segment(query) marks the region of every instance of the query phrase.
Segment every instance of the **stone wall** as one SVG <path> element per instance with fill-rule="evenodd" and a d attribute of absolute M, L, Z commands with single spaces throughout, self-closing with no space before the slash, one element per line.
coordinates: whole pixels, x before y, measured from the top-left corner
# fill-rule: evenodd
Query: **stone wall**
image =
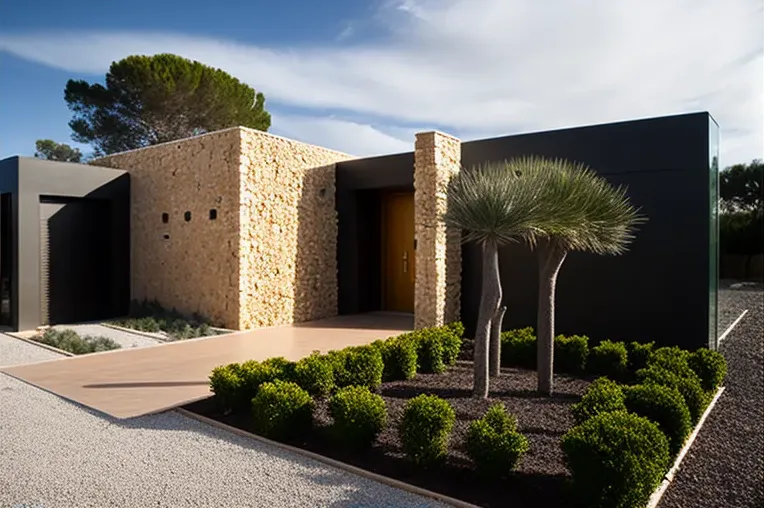
<path fill-rule="evenodd" d="M 128 170 L 131 177 L 131 294 L 134 299 L 156 299 L 164 306 L 188 313 L 197 312 L 226 327 L 238 327 L 240 310 L 239 293 L 239 225 L 240 197 L 239 172 L 241 137 L 239 128 L 235 128 L 186 139 L 113 155 L 96 160 L 92 164 Z M 211 210 L 217 217 L 211 220 Z"/>
<path fill-rule="evenodd" d="M 335 206 L 335 163 L 353 158 L 348 155 L 249 129 L 242 129 L 240 163 L 239 167 L 241 203 L 239 249 L 241 275 L 239 283 L 241 313 L 238 328 L 244 329 L 293 323 L 334 316 L 337 312 L 337 216 Z"/>
<path fill-rule="evenodd" d="M 414 175 L 415 197 L 415 233 L 417 241 L 416 253 L 415 328 L 441 325 L 459 319 L 460 311 L 461 276 L 461 231 L 447 228 L 441 219 L 447 208 L 447 189 L 451 178 L 461 168 L 461 141 L 455 138 L 438 132 L 417 133 L 415 147 L 415 170 Z"/>

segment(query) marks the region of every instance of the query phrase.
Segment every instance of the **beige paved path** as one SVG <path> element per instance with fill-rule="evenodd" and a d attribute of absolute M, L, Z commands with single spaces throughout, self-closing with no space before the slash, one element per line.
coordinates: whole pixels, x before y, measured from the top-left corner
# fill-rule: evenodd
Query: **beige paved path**
<path fill-rule="evenodd" d="M 316 350 L 323 352 L 348 346 L 365 344 L 410 330 L 414 324 L 411 316 L 394 314 L 371 313 L 359 315 L 346 316 L 296 325 L 263 329 L 214 337 L 188 340 L 148 347 L 112 351 L 18 366 L 0 368 L 4 373 L 56 394 L 117 418 L 129 418 L 159 412 L 209 396 L 208 376 L 213 368 L 219 365 L 253 359 L 260 360 L 282 355 L 290 360 L 298 360 Z"/>

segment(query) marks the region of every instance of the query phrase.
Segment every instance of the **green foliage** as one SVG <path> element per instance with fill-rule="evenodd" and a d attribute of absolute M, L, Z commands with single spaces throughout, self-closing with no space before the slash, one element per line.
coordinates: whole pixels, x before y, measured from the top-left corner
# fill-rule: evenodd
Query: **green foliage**
<path fill-rule="evenodd" d="M 49 139 L 36 140 L 36 150 L 34 156 L 41 159 L 55 161 L 59 161 L 77 163 L 81 162 L 82 158 L 82 154 L 78 148 L 72 148 L 69 144 L 58 143 Z"/>
<path fill-rule="evenodd" d="M 278 357 L 259 362 L 252 360 L 242 363 L 240 369 L 240 375 L 242 379 L 240 400 L 246 404 L 257 394 L 263 384 L 277 380 L 290 381 L 293 379 L 294 365 L 290 362 L 281 357 Z"/>
<path fill-rule="evenodd" d="M 348 386 L 365 386 L 372 390 L 376 390 L 381 385 L 384 368 L 383 356 L 377 347 L 370 346 L 361 346 L 349 347 L 342 350 L 330 352 L 330 359 L 334 366 L 334 377 L 335 385 L 340 388 Z"/>
<path fill-rule="evenodd" d="M 463 340 L 465 332 L 465 328 L 462 322 L 457 321 L 446 324 L 445 327 L 447 328 L 459 338 Z"/>
<path fill-rule="evenodd" d="M 555 339 L 554 362 L 554 368 L 556 372 L 575 374 L 584 372 L 587 360 L 589 354 L 588 337 L 575 335 L 571 336 L 558 335 Z"/>
<path fill-rule="evenodd" d="M 617 380 L 622 378 L 626 372 L 628 357 L 626 346 L 623 342 L 615 342 L 607 340 L 603 340 L 602 342 L 590 350 L 590 355 L 588 361 L 588 367 L 590 372 L 596 375 L 601 375 L 610 377 Z"/>
<path fill-rule="evenodd" d="M 731 166 L 720 172 L 719 177 L 719 193 L 721 204 L 722 212 L 764 212 L 764 161 L 755 158 L 750 164 L 739 164 Z"/>
<path fill-rule="evenodd" d="M 697 423 L 708 403 L 708 397 L 702 387 L 700 379 L 695 373 L 690 370 L 682 375 L 657 364 L 653 364 L 637 372 L 637 379 L 644 384 L 657 384 L 677 389 L 682 396 L 689 411 L 692 419 L 693 424 Z"/>
<path fill-rule="evenodd" d="M 502 332 L 500 337 L 501 343 L 501 365 L 507 367 L 517 367 L 536 370 L 537 364 L 537 343 L 534 328 L 530 327 L 512 330 Z"/>
<path fill-rule="evenodd" d="M 242 376 L 241 365 L 237 363 L 232 363 L 227 365 L 221 366 L 214 368 L 209 378 L 210 382 L 210 388 L 222 409 L 227 412 L 236 409 L 242 402 L 244 386 L 244 381 Z"/>
<path fill-rule="evenodd" d="M 289 439 L 300 435 L 311 428 L 314 403 L 308 392 L 301 388 L 296 383 L 278 380 L 262 384 L 252 402 L 253 428 L 257 433 L 269 438 L 278 439 Z"/>
<path fill-rule="evenodd" d="M 382 355 L 384 367 L 383 378 L 384 381 L 406 380 L 411 379 L 416 375 L 417 367 L 417 349 L 414 341 L 396 337 L 383 341 L 376 341 L 372 344 L 378 348 Z"/>
<path fill-rule="evenodd" d="M 319 396 L 325 396 L 329 394 L 334 387 L 334 370 L 331 360 L 325 356 L 314 353 L 296 362 L 293 369 L 293 378 L 296 383 L 312 395 Z"/>
<path fill-rule="evenodd" d="M 123 319 L 111 320 L 112 324 L 123 327 L 151 333 L 164 332 L 170 340 L 179 340 L 216 335 L 216 332 L 212 330 L 210 323 L 203 317 L 198 315 L 186 316 L 174 309 L 168 310 L 156 301 L 157 300 L 132 301 L 129 317 Z"/>
<path fill-rule="evenodd" d="M 595 380 L 589 387 L 583 396 L 580 402 L 573 405 L 571 409 L 576 423 L 579 424 L 601 413 L 622 410 L 626 409 L 624 395 L 621 386 L 614 381 L 605 377 L 602 377 Z"/>
<path fill-rule="evenodd" d="M 339 389 L 331 398 L 329 403 L 331 415 L 334 419 L 333 430 L 336 438 L 350 447 L 357 449 L 362 449 L 370 447 L 377 436 L 387 425 L 387 413 L 385 403 L 382 397 L 373 393 L 366 386 L 351 386 Z"/>
<path fill-rule="evenodd" d="M 478 471 L 485 476 L 494 477 L 502 477 L 514 470 L 523 454 L 527 452 L 529 446 L 527 438 L 517 431 L 517 423 L 515 418 L 506 412 L 503 402 L 491 406 L 482 418 L 471 422 L 467 433 L 466 446 L 467 454 L 474 462 Z"/>
<path fill-rule="evenodd" d="M 408 339 L 415 342 L 417 349 L 417 371 L 423 373 L 441 373 L 445 371 L 446 367 L 444 360 L 444 342 L 443 337 L 451 334 L 444 334 L 433 328 L 425 328 L 408 333 Z"/>
<path fill-rule="evenodd" d="M 243 126 L 265 131 L 271 126 L 271 116 L 264 108 L 265 96 L 225 72 L 175 55 L 161 54 L 150 56 L 131 56 L 112 64 L 105 78 L 105 86 L 98 83 L 90 84 L 83 80 L 68 80 L 63 96 L 74 116 L 70 123 L 75 141 L 93 144 L 97 155 L 115 153 L 188 137 L 235 126 Z"/>
<path fill-rule="evenodd" d="M 458 331 L 454 331 L 454 327 L 445 326 L 436 329 L 437 333 L 439 334 L 442 346 L 442 352 L 443 363 L 447 366 L 453 366 L 457 361 L 462 345 L 462 335 L 460 335 Z M 461 330 L 462 334 L 464 329 L 462 325 Z"/>
<path fill-rule="evenodd" d="M 648 367 L 653 365 L 665 368 L 678 374 L 685 375 L 691 371 L 688 362 L 690 354 L 687 350 L 682 349 L 676 346 L 662 347 L 654 350 L 648 358 Z"/>
<path fill-rule="evenodd" d="M 45 331 L 42 336 L 32 338 L 36 341 L 77 355 L 107 351 L 121 348 L 120 344 L 110 338 L 98 336 L 86 336 L 82 337 L 73 330 L 69 329 L 58 330 L 50 328 Z"/>
<path fill-rule="evenodd" d="M 720 386 L 723 381 L 727 371 L 727 366 L 725 358 L 718 352 L 705 348 L 701 348 L 689 355 L 687 360 L 690 367 L 700 378 L 703 389 L 709 392 L 713 392 Z"/>
<path fill-rule="evenodd" d="M 655 343 L 654 341 L 643 343 L 632 341 L 627 344 L 628 362 L 627 369 L 633 373 L 647 366 L 650 357 L 653 351 Z"/>
<path fill-rule="evenodd" d="M 399 432 L 405 454 L 418 465 L 426 466 L 436 463 L 444 459 L 447 452 L 449 437 L 456 418 L 455 411 L 447 401 L 436 396 L 423 394 L 411 399 L 407 402 L 399 428 Z"/>
<path fill-rule="evenodd" d="M 657 424 L 668 439 L 670 451 L 673 457 L 679 452 L 690 432 L 692 427 L 691 417 L 683 397 L 676 388 L 652 384 L 623 387 L 625 402 L 627 410 L 644 417 Z"/>
<path fill-rule="evenodd" d="M 586 506 L 592 508 L 644 508 L 651 494 L 659 484 L 670 463 L 668 440 L 656 424 L 643 417 L 624 411 L 617 411 L 600 414 L 571 429 L 562 439 L 562 447 L 567 464 L 572 474 L 574 494 L 578 499 L 586 500 Z"/>

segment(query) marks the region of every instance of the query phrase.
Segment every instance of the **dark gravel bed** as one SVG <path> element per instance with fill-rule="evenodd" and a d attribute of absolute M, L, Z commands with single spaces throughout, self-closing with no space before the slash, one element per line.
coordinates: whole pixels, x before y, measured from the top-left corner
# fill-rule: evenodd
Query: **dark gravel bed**
<path fill-rule="evenodd" d="M 741 283 L 741 281 L 729 280 L 721 280 L 719 284 L 718 301 L 718 333 L 721 335 L 740 315 L 747 308 L 749 308 L 749 293 L 754 292 L 761 292 L 764 287 L 761 283 L 742 283 L 747 285 L 739 289 L 731 289 L 730 287 Z"/>
<path fill-rule="evenodd" d="M 728 375 L 725 382 L 726 390 L 709 416 L 690 450 L 682 463 L 681 468 L 660 503 L 660 508 L 764 508 L 764 293 L 760 290 L 725 290 L 722 299 L 733 308 L 741 310 L 747 307 L 750 311 L 722 343 L 721 350 L 728 362 Z"/>
<path fill-rule="evenodd" d="M 588 380 L 556 375 L 556 394 L 551 398 L 535 396 L 536 378 L 535 372 L 516 369 L 503 369 L 500 377 L 493 382 L 489 401 L 471 399 L 472 366 L 461 362 L 446 373 L 438 375 L 421 374 L 411 381 L 385 383 L 379 392 L 386 402 L 390 416 L 390 426 L 380 435 L 371 452 L 361 454 L 344 452 L 326 436 L 326 428 L 331 422 L 326 402 L 318 401 L 315 417 L 316 427 L 315 431 L 292 444 L 370 471 L 485 507 L 568 507 L 566 491 L 568 475 L 560 446 L 561 436 L 574 425 L 569 407 L 579 399 L 589 384 Z M 520 430 L 530 440 L 530 450 L 522 460 L 516 473 L 507 479 L 493 482 L 482 481 L 475 475 L 463 450 L 465 436 L 470 421 L 481 417 L 494 401 L 503 401 L 510 412 L 517 416 Z M 448 400 L 456 410 L 457 420 L 452 435 L 446 464 L 430 471 L 412 467 L 402 454 L 397 428 L 406 400 L 421 393 L 435 394 Z M 185 406 L 189 410 L 245 430 L 252 431 L 248 415 L 220 415 L 210 399 Z"/>

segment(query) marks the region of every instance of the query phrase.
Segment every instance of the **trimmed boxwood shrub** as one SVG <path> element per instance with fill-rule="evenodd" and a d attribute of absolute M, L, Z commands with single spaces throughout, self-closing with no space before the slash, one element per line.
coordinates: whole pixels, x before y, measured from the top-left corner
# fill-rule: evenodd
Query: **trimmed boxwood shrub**
<path fill-rule="evenodd" d="M 417 352 L 417 371 L 423 373 L 441 373 L 445 371 L 446 367 L 444 360 L 444 345 L 442 335 L 437 329 L 429 328 L 413 331 L 404 336 L 404 340 L 411 340 L 416 344 Z"/>
<path fill-rule="evenodd" d="M 603 340 L 600 344 L 592 348 L 588 360 L 589 371 L 596 375 L 607 376 L 613 379 L 622 379 L 626 371 L 628 358 L 626 346 L 623 342 L 615 342 L 607 340 Z"/>
<path fill-rule="evenodd" d="M 628 363 L 627 366 L 628 370 L 633 373 L 647 366 L 649 358 L 653 351 L 655 342 L 641 343 L 632 341 L 627 344 Z"/>
<path fill-rule="evenodd" d="M 267 382 L 271 382 L 277 379 L 285 380 L 291 380 L 293 376 L 293 364 L 281 357 L 278 357 L 259 362 L 252 360 L 242 363 L 239 370 L 242 381 L 242 392 L 241 399 L 244 404 L 248 405 L 250 400 L 256 395 L 261 385 Z"/>
<path fill-rule="evenodd" d="M 296 383 L 277 379 L 271 382 L 263 383 L 251 403 L 252 411 L 252 425 L 255 432 L 269 438 L 276 439 L 289 439 L 297 436 L 309 430 L 312 424 L 312 418 L 314 403 L 308 392 L 301 388 Z"/>
<path fill-rule="evenodd" d="M 693 424 L 697 423 L 708 403 L 708 397 L 702 388 L 700 380 L 696 374 L 690 370 L 688 374 L 684 377 L 678 374 L 658 365 L 652 365 L 637 372 L 637 379 L 644 384 L 656 384 L 676 388 L 682 396 L 689 411 L 692 419 Z"/>
<path fill-rule="evenodd" d="M 383 381 L 409 380 L 415 376 L 417 371 L 417 351 L 416 344 L 411 340 L 406 340 L 396 337 L 389 339 L 376 341 L 371 344 L 381 352 L 384 366 L 383 375 Z"/>
<path fill-rule="evenodd" d="M 447 452 L 449 438 L 456 418 L 455 411 L 447 401 L 434 395 L 421 394 L 409 400 L 405 407 L 399 429 L 399 433 L 404 452 L 415 464 L 424 466 L 436 463 L 444 459 Z"/>
<path fill-rule="evenodd" d="M 501 365 L 508 367 L 517 367 L 536 370 L 537 366 L 537 343 L 534 328 L 530 327 L 512 330 L 501 333 Z"/>
<path fill-rule="evenodd" d="M 450 323 L 446 324 L 445 327 L 455 334 L 459 339 L 463 339 L 465 332 L 465 328 L 462 322 L 457 321 Z"/>
<path fill-rule="evenodd" d="M 701 348 L 689 355 L 688 359 L 688 363 L 691 369 L 697 374 L 701 381 L 703 387 L 706 391 L 713 392 L 720 386 L 723 381 L 727 371 L 726 359 L 718 352 L 705 348 Z"/>
<path fill-rule="evenodd" d="M 664 368 L 681 376 L 688 376 L 691 370 L 688 361 L 690 354 L 688 351 L 675 346 L 669 347 L 662 347 L 654 350 L 648 359 L 647 366 L 656 366 Z"/>
<path fill-rule="evenodd" d="M 359 386 L 351 386 L 339 389 L 331 398 L 329 402 L 330 412 L 334 420 L 332 429 L 337 440 L 352 448 L 368 448 L 387 424 L 387 413 L 385 403 L 382 397 L 371 392 L 367 387 Z"/>
<path fill-rule="evenodd" d="M 585 502 L 588 508 L 643 508 L 652 493 L 661 481 L 670 461 L 668 440 L 656 424 L 643 417 L 624 411 L 617 411 L 600 414 L 571 429 L 562 439 L 562 447 L 567 464 L 572 474 L 574 495 Z"/>
<path fill-rule="evenodd" d="M 462 336 L 453 331 L 453 329 L 446 326 L 437 329 L 441 340 L 443 353 L 442 352 L 443 363 L 447 366 L 453 366 L 457 361 L 462 345 Z"/>
<path fill-rule="evenodd" d="M 214 368 L 209 378 L 211 390 L 214 394 L 218 404 L 224 412 L 232 411 L 242 403 L 242 396 L 243 380 L 241 374 L 241 366 L 237 363 L 233 363 L 226 365 Z"/>
<path fill-rule="evenodd" d="M 588 341 L 588 337 L 575 335 L 571 336 L 558 335 L 555 339 L 554 360 L 554 365 L 555 371 L 562 373 L 576 374 L 584 371 L 589 353 Z"/>
<path fill-rule="evenodd" d="M 321 396 L 325 396 L 329 394 L 334 387 L 334 371 L 332 362 L 328 357 L 314 353 L 296 362 L 294 366 L 293 378 L 296 383 L 312 395 Z"/>
<path fill-rule="evenodd" d="M 350 386 L 365 386 L 372 390 L 378 389 L 382 382 L 384 364 L 381 351 L 376 347 L 370 345 L 349 347 L 337 352 L 331 352 L 330 360 L 334 367 L 334 377 L 335 385 L 339 388 Z"/>
<path fill-rule="evenodd" d="M 468 456 L 473 460 L 479 473 L 489 477 L 500 477 L 505 476 L 515 469 L 520 459 L 527 451 L 529 447 L 527 438 L 517 431 L 517 423 L 514 417 L 506 412 L 504 403 L 498 403 L 491 406 L 482 418 L 471 422 L 468 431 L 466 441 L 466 448 Z"/>
<path fill-rule="evenodd" d="M 579 424 L 601 413 L 622 410 L 626 409 L 624 396 L 621 385 L 606 377 L 602 377 L 597 379 L 592 383 L 584 394 L 580 402 L 574 404 L 571 408 L 576 423 Z"/>
<path fill-rule="evenodd" d="M 680 451 L 692 428 L 691 416 L 683 397 L 676 388 L 654 384 L 644 384 L 624 387 L 625 402 L 627 410 L 654 421 L 668 438 L 670 451 L 673 457 Z"/>

